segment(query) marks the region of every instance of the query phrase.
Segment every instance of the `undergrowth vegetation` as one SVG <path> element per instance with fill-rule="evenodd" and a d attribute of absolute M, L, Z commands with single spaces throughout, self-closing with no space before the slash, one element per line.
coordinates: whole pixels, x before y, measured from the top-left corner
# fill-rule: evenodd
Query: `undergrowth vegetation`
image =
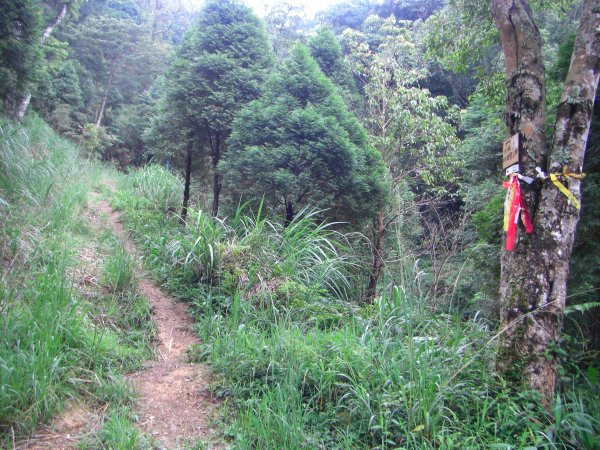
<path fill-rule="evenodd" d="M 191 359 L 207 361 L 223 378 L 214 391 L 234 406 L 233 422 L 226 430 L 235 448 L 340 448 L 503 448 L 598 448 L 600 424 L 599 389 L 595 372 L 582 373 L 575 368 L 564 372 L 562 388 L 551 411 L 545 411 L 534 392 L 517 392 L 494 373 L 495 326 L 476 315 L 466 319 L 458 311 L 436 312 L 411 281 L 410 269 L 404 275 L 406 286 L 395 286 L 368 306 L 360 306 L 361 259 L 353 248 L 361 239 L 336 232 L 331 226 L 320 224 L 308 210 L 298 215 L 286 228 L 257 213 L 247 213 L 242 205 L 230 219 L 214 219 L 202 211 L 192 210 L 184 226 L 174 214 L 163 214 L 177 206 L 165 204 L 158 212 L 153 206 L 156 193 L 142 188 L 157 177 L 167 191 L 181 188 L 177 176 L 151 166 L 124 180 L 114 199 L 144 253 L 145 263 L 155 278 L 176 295 L 188 301 L 197 318 L 202 343 L 189 351 Z"/>
<path fill-rule="evenodd" d="M 0 294 L 0 447 L 15 445 L 15 440 L 22 440 L 62 409 L 68 401 L 81 399 L 98 406 L 109 404 L 115 412 L 132 404 L 133 395 L 122 377 L 124 373 L 137 367 L 151 355 L 150 342 L 153 332 L 147 301 L 136 293 L 133 278 L 134 263 L 111 234 L 96 244 L 94 233 L 86 219 L 85 209 L 90 190 L 101 190 L 102 178 L 108 169 L 79 158 L 77 148 L 71 143 L 60 138 L 38 118 L 30 116 L 24 126 L 0 119 Z M 84 279 L 75 284 L 76 270 L 82 265 L 78 255 L 86 247 L 106 255 L 99 287 L 94 276 L 88 276 L 90 287 L 84 289 Z M 105 418 L 110 425 L 115 419 L 110 415 Z M 94 267 L 84 268 L 93 274 Z"/>

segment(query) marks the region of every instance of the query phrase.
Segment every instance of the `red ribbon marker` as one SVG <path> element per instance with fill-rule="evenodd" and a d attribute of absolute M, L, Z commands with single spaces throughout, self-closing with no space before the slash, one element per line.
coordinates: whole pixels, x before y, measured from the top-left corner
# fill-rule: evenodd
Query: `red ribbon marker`
<path fill-rule="evenodd" d="M 512 251 L 514 248 L 516 237 L 517 225 L 520 219 L 524 225 L 527 235 L 533 231 L 533 226 L 529 216 L 527 210 L 522 194 L 520 186 L 519 179 L 517 174 L 511 174 L 508 182 L 503 182 L 503 187 L 508 189 L 505 202 L 504 221 L 504 231 L 507 233 L 505 247 L 507 251 Z"/>

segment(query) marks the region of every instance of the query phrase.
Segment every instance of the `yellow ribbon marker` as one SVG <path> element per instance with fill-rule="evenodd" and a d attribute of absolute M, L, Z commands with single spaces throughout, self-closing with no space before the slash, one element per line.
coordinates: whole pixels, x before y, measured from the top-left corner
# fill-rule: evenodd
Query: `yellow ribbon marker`
<path fill-rule="evenodd" d="M 567 198 L 579 211 L 580 208 L 580 203 L 577 199 L 560 181 L 555 173 L 550 173 L 550 179 L 553 183 Z M 585 176 L 585 174 L 569 173 L 565 166 L 561 175 L 566 178 L 570 178 L 583 179 Z"/>

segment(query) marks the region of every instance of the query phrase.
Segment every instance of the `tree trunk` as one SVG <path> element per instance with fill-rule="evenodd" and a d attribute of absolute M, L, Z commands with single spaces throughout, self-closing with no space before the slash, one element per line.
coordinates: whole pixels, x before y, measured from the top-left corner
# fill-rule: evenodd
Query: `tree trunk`
<path fill-rule="evenodd" d="M 183 225 L 185 222 L 187 217 L 189 197 L 190 197 L 190 189 L 191 177 L 192 165 L 193 147 L 193 143 L 188 143 L 186 154 L 185 179 L 184 191 L 183 198 L 183 204 L 180 219 L 180 221 Z"/>
<path fill-rule="evenodd" d="M 222 177 L 218 170 L 218 164 L 220 160 L 221 154 L 221 149 L 222 139 L 221 135 L 218 131 L 215 135 L 214 141 L 211 140 L 211 145 L 213 148 L 212 156 L 213 172 L 213 199 L 212 212 L 213 216 L 217 216 L 219 208 L 219 199 L 222 186 Z"/>
<path fill-rule="evenodd" d="M 17 107 L 14 116 L 14 118 L 20 122 L 24 121 L 23 120 L 31 100 L 32 94 L 28 94 L 21 98 L 21 99 L 18 106 Z"/>
<path fill-rule="evenodd" d="M 105 109 L 110 88 L 112 83 L 113 75 L 113 65 L 109 69 L 109 74 L 100 110 L 95 124 L 96 128 L 100 128 Z"/>
<path fill-rule="evenodd" d="M 51 34 L 55 27 L 59 25 L 62 21 L 66 15 L 67 9 L 67 4 L 63 4 L 60 12 L 55 21 L 46 27 L 43 32 L 41 38 L 41 44 L 42 46 Z M 15 111 L 14 116 L 19 122 L 22 122 L 31 100 L 32 95 L 33 94 L 29 93 L 24 96 L 21 99 L 18 106 Z"/>
<path fill-rule="evenodd" d="M 579 212 L 551 182 L 546 182 L 542 188 L 524 186 L 523 195 L 534 224 L 534 232 L 527 236 L 517 233 L 517 244 L 513 252 L 503 250 L 500 292 L 502 330 L 496 367 L 510 380 L 542 393 L 545 404 L 549 405 L 554 393 L 556 381 L 555 361 L 549 353 L 551 344 L 559 341 L 567 287 L 568 265 Z M 491 10 L 500 33 L 505 59 L 507 82 L 507 107 L 506 122 L 509 134 L 520 133 L 520 170 L 524 175 L 535 176 L 535 167 L 547 168 L 548 157 L 545 145 L 544 120 L 545 88 L 540 35 L 525 0 L 491 0 Z M 598 82 L 598 37 L 594 31 L 600 24 L 600 0 L 586 0 L 571 65 L 558 111 L 556 129 L 550 158 L 550 171 L 561 172 L 564 165 L 570 172 L 581 173 L 595 90 Z M 579 195 L 579 182 L 575 177 L 563 180 L 575 195 Z"/>
<path fill-rule="evenodd" d="M 44 29 L 41 39 L 41 44 L 44 44 L 45 42 L 51 34 L 54 29 L 60 24 L 65 17 L 67 12 L 67 3 L 63 4 L 60 12 L 56 19 Z"/>
<path fill-rule="evenodd" d="M 294 208 L 293 207 L 293 203 L 290 201 L 286 200 L 285 203 L 285 212 L 284 227 L 286 228 L 290 225 L 293 220 L 295 216 Z"/>
<path fill-rule="evenodd" d="M 385 227 L 384 220 L 384 214 L 383 209 L 377 212 L 377 216 L 374 222 L 374 231 L 375 238 L 374 249 L 373 264 L 371 273 L 365 295 L 365 302 L 371 304 L 372 304 L 376 295 L 376 289 L 383 265 L 383 244 Z"/>

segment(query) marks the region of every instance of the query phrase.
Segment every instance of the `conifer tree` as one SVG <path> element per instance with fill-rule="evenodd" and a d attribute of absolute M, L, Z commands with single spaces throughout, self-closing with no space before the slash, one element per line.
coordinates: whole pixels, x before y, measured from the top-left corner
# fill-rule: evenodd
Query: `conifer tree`
<path fill-rule="evenodd" d="M 373 217 L 374 212 L 385 200 L 387 189 L 384 164 L 379 154 L 368 145 L 366 133 L 355 117 L 351 115 L 329 79 L 322 73 L 306 47 L 297 44 L 279 72 L 272 77 L 262 98 L 249 105 L 236 120 L 229 143 L 229 152 L 220 167 L 225 175 L 225 184 L 236 199 L 257 200 L 263 198 L 268 208 L 284 215 L 286 224 L 292 221 L 296 213 L 306 205 L 328 210 L 324 213 L 328 219 L 354 221 Z"/>
<path fill-rule="evenodd" d="M 174 62 L 169 71 L 165 106 L 176 105 L 176 111 L 166 111 L 169 116 L 178 115 L 177 123 L 182 127 L 180 135 L 186 136 L 188 144 L 186 148 L 186 195 L 184 199 L 183 216 L 186 212 L 193 153 L 198 157 L 208 155 L 213 169 L 213 215 L 218 213 L 222 179 L 217 167 L 227 148 L 226 142 L 235 116 L 247 103 L 259 97 L 267 71 L 274 64 L 274 57 L 261 22 L 249 8 L 234 0 L 219 1 L 209 0 L 205 5 L 196 24 L 187 34 Z"/>
<path fill-rule="evenodd" d="M 342 48 L 339 42 L 333 33 L 329 28 L 323 27 L 309 40 L 308 45 L 311 55 L 315 59 L 321 70 L 340 89 L 340 93 L 344 96 L 347 103 L 351 105 L 357 103 L 360 95 L 358 91 L 357 84 L 353 76 L 351 69 L 344 59 Z"/>

